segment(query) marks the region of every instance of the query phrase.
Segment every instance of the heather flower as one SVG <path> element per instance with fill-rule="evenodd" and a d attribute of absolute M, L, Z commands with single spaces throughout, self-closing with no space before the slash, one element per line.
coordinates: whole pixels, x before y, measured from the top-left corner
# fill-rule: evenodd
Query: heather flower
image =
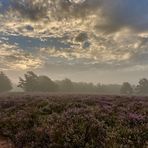
<path fill-rule="evenodd" d="M 145 120 L 145 116 L 138 114 L 133 113 L 129 113 L 128 116 L 128 120 L 132 121 L 133 122 L 144 122 Z"/>
<path fill-rule="evenodd" d="M 55 148 L 61 147 L 66 148 L 77 148 L 75 147 L 91 148 L 122 147 L 146 147 L 148 140 L 148 131 L 147 127 L 148 121 L 147 114 L 148 116 L 148 101 L 147 97 L 139 97 L 113 96 L 109 96 L 87 95 L 71 94 L 67 95 L 63 94 L 42 94 L 23 94 L 14 95 L 10 96 L 0 97 L 0 135 L 8 137 L 12 140 L 16 147 L 25 147 L 34 148 L 38 147 Z"/>

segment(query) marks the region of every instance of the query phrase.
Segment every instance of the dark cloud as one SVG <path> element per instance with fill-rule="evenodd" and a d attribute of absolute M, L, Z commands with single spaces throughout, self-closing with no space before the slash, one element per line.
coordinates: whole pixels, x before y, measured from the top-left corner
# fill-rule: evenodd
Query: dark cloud
<path fill-rule="evenodd" d="M 78 34 L 75 39 L 77 42 L 83 42 L 87 40 L 88 38 L 88 37 L 87 33 L 83 32 L 79 34 Z"/>
<path fill-rule="evenodd" d="M 134 71 L 131 75 L 131 80 L 135 75 L 135 71 L 139 71 L 136 74 L 138 78 L 142 68 L 147 72 L 148 64 L 147 60 L 148 54 L 147 50 L 148 44 L 148 39 L 147 35 L 148 25 L 148 0 L 0 0 L 1 4 L 0 13 L 2 12 L 2 18 L 0 30 L 0 42 L 2 43 L 9 44 L 10 48 L 9 49 L 6 45 L 1 47 L 0 57 L 4 59 L 0 62 L 0 67 L 10 69 L 24 69 L 32 67 L 32 64 L 35 68 L 44 68 L 39 71 L 53 72 L 53 75 L 63 73 L 63 77 L 67 74 L 74 76 L 77 71 L 77 79 L 82 79 L 86 74 L 90 75 L 89 79 L 91 78 L 97 80 L 99 75 L 93 71 L 102 72 L 102 79 L 112 79 L 112 75 L 115 78 L 125 76 L 122 71 Z M 18 48 L 35 56 L 26 55 L 22 52 L 17 53 L 16 51 Z M 121 30 L 125 28 L 133 31 L 132 33 L 127 31 Z M 7 11 L 1 11 L 2 10 L 10 10 L 10 13 L 3 14 Z M 15 45 L 18 47 L 11 52 Z M 42 58 L 40 59 L 33 58 L 38 56 Z M 106 73 L 107 73 L 106 78 L 103 78 Z M 91 75 L 96 75 L 96 78 L 95 78 Z M 115 77 L 115 75 L 118 70 L 118 73 Z M 79 76 L 79 71 L 82 76 Z M 49 18 L 45 20 L 42 18 Z M 5 48 L 8 48 L 7 52 Z M 6 57 L 4 58 L 3 53 Z M 33 21 L 28 21 L 28 19 Z"/>
<path fill-rule="evenodd" d="M 72 0 L 39 0 L 41 1 L 35 0 L 12 0 L 12 9 L 18 12 L 23 16 L 32 20 L 36 20 L 47 16 L 49 11 L 50 13 L 51 11 L 50 15 L 55 18 L 60 19 L 67 18 L 79 17 L 83 18 L 91 14 L 96 10 L 98 9 L 98 6 L 102 0 L 93 0 L 92 2 L 89 0 L 82 0 L 78 1 Z"/>
<path fill-rule="evenodd" d="M 41 1 L 33 0 L 13 0 L 13 6 L 16 11 L 17 11 L 22 15 L 32 20 L 36 20 L 47 16 L 49 12 L 52 17 L 57 18 L 60 20 L 64 18 L 66 18 L 81 17 L 82 19 L 93 14 L 97 16 L 96 20 L 94 20 L 96 23 L 95 28 L 96 28 L 103 31 L 110 32 L 115 32 L 123 28 L 130 28 L 130 29 L 142 32 L 148 29 L 148 16 L 147 18 L 148 11 L 147 7 L 148 5 L 148 1 L 146 0 L 114 0 L 83 0 L 79 1 L 73 0 L 39 0 Z M 100 18 L 104 20 L 100 22 Z"/>
<path fill-rule="evenodd" d="M 20 13 L 21 15 L 32 20 L 37 20 L 41 18 L 46 17 L 47 12 L 48 8 L 48 1 L 46 0 L 42 0 L 38 1 L 34 0 L 13 0 L 12 3 L 12 5 L 13 9 Z"/>
<path fill-rule="evenodd" d="M 27 25 L 25 26 L 26 30 L 30 31 L 34 31 L 34 29 L 31 25 Z"/>
<path fill-rule="evenodd" d="M 102 10 L 102 17 L 105 18 L 105 21 L 102 25 L 98 24 L 98 27 L 100 27 L 105 30 L 106 29 L 111 32 L 117 31 L 121 29 L 126 27 L 137 31 L 144 31 L 148 29 L 148 26 L 145 24 L 148 24 L 148 19 L 147 15 L 148 11 L 147 7 L 148 5 L 148 1 L 146 0 L 140 0 L 142 1 L 136 0 L 113 0 L 107 1 L 109 0 L 104 0 L 103 6 L 101 12 Z"/>

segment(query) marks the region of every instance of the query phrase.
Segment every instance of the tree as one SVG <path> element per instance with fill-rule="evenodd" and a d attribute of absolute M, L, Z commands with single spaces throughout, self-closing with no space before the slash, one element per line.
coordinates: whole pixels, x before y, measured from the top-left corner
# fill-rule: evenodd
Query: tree
<path fill-rule="evenodd" d="M 19 87 L 26 91 L 38 91 L 45 92 L 56 91 L 57 87 L 55 83 L 49 78 L 46 76 L 38 76 L 34 73 L 31 71 L 28 72 L 24 75 L 24 79 L 20 78 L 19 84 L 18 87 Z"/>
<path fill-rule="evenodd" d="M 147 94 L 148 92 L 148 80 L 145 78 L 144 78 L 140 80 L 139 83 L 136 88 L 136 92 L 140 94 Z"/>
<path fill-rule="evenodd" d="M 39 76 L 38 79 L 38 90 L 43 91 L 41 92 L 45 92 L 52 91 L 53 92 L 57 90 L 57 86 L 49 77 L 45 76 Z"/>
<path fill-rule="evenodd" d="M 32 71 L 28 71 L 25 75 L 24 73 L 24 79 L 20 78 L 20 79 L 18 87 L 22 88 L 24 91 L 37 91 L 38 84 L 37 83 L 38 76 L 34 73 Z"/>
<path fill-rule="evenodd" d="M 126 82 L 124 82 L 121 87 L 120 93 L 121 92 L 123 94 L 132 94 L 133 93 L 133 89 L 130 83 Z"/>
<path fill-rule="evenodd" d="M 72 92 L 74 87 L 73 84 L 73 82 L 69 79 L 65 79 L 59 82 L 58 83 L 60 91 L 67 92 Z"/>
<path fill-rule="evenodd" d="M 2 72 L 0 72 L 0 92 L 6 92 L 11 90 L 12 88 L 12 84 L 9 78 Z"/>

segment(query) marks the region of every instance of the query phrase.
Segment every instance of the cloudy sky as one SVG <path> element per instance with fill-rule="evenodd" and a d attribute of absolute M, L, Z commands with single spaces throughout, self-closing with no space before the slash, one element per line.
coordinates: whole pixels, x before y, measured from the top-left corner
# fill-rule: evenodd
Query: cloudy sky
<path fill-rule="evenodd" d="M 137 83 L 138 80 L 143 77 L 148 77 L 148 0 L 0 0 L 0 71 L 3 71 L 9 75 L 13 81 L 16 81 L 18 76 L 20 76 L 27 71 L 31 70 L 40 74 L 48 75 L 53 79 L 60 79 L 69 78 L 75 81 L 80 81 L 108 83 L 121 83 L 124 81 L 128 81 L 132 83 Z"/>

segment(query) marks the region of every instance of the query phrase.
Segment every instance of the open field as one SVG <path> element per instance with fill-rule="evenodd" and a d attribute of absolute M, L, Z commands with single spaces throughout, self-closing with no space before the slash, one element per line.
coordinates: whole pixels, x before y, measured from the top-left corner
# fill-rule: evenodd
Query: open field
<path fill-rule="evenodd" d="M 51 94 L 17 94 L 13 94 L 3 95 L 0 96 L 0 148 L 9 147 L 24 148 L 121 148 L 148 148 L 148 97 L 133 96 L 129 97 L 125 96 L 93 95 L 75 94 L 57 94 L 59 95 Z M 7 142 L 9 143 L 1 145 L 1 143 L 5 143 Z"/>

